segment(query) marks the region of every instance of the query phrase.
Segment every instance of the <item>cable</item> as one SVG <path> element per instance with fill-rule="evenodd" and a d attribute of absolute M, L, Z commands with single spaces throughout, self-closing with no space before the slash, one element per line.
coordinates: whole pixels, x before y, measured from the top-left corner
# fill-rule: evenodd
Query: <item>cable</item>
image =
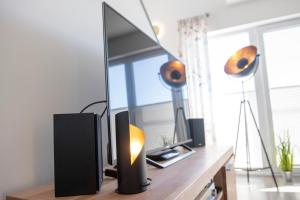
<path fill-rule="evenodd" d="M 79 112 L 82 113 L 88 108 L 93 105 L 102 103 L 106 103 L 108 101 L 105 100 L 101 100 L 103 101 L 98 101 L 91 103 L 85 107 Z M 104 114 L 104 113 L 107 109 L 107 108 L 106 106 L 103 112 L 102 111 L 101 118 Z"/>
<path fill-rule="evenodd" d="M 105 106 L 104 110 L 101 114 L 100 117 L 102 118 L 104 114 L 107 110 L 107 106 Z"/>

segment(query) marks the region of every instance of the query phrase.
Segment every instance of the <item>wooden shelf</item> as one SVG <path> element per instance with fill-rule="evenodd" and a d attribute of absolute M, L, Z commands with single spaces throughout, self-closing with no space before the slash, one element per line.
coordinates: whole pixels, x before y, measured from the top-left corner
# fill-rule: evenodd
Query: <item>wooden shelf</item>
<path fill-rule="evenodd" d="M 197 152 L 188 157 L 169 167 L 162 169 L 158 169 L 148 165 L 148 177 L 152 178 L 152 183 L 145 192 L 132 195 L 121 195 L 114 192 L 117 187 L 117 181 L 110 178 L 105 178 L 100 192 L 94 195 L 79 196 L 59 198 L 55 198 L 53 184 L 36 187 L 19 193 L 7 195 L 7 200 L 63 200 L 79 200 L 152 200 L 162 199 L 172 200 L 170 199 L 184 200 L 195 199 L 210 181 L 212 179 L 216 180 L 216 184 L 221 184 L 220 187 L 225 189 L 224 194 L 227 197 L 226 188 L 226 172 L 225 168 L 226 164 L 233 155 L 233 151 L 232 147 L 223 147 L 214 145 L 195 149 Z M 225 200 L 228 198 L 223 198 L 221 199 Z"/>
<path fill-rule="evenodd" d="M 215 199 L 216 200 L 220 200 L 224 198 L 224 196 L 222 195 L 224 195 L 223 192 L 224 191 L 220 191 Z"/>
<path fill-rule="evenodd" d="M 211 191 L 207 188 L 204 188 L 200 193 L 195 199 L 196 200 L 205 200 L 211 195 Z"/>

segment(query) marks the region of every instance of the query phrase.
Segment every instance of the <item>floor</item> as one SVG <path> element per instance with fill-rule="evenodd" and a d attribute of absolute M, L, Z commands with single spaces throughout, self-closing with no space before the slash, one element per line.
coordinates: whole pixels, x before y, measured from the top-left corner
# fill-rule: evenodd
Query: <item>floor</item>
<path fill-rule="evenodd" d="M 275 186 L 272 178 L 268 176 L 250 176 L 250 184 L 248 185 L 246 176 L 238 175 L 237 178 L 237 186 L 238 200 L 300 200 L 300 177 L 294 177 L 292 183 L 286 184 L 281 177 L 277 177 L 280 192 L 278 193 Z"/>

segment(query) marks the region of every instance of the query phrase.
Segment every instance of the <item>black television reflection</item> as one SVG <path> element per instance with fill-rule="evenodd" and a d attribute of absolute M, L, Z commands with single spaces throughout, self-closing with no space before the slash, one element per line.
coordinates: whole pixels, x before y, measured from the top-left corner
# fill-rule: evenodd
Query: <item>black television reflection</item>
<path fill-rule="evenodd" d="M 107 91 L 108 109 L 109 149 L 111 152 L 108 159 L 110 164 L 116 157 L 115 134 L 115 115 L 120 112 L 127 110 L 129 113 L 130 123 L 140 128 L 144 131 L 146 139 L 145 148 L 148 153 L 191 141 L 188 126 L 185 120 L 189 112 L 187 98 L 186 79 L 185 68 L 184 64 L 177 59 L 144 33 L 132 24 L 110 7 L 106 5 L 103 10 L 104 14 L 105 53 L 106 55 L 106 75 Z"/>

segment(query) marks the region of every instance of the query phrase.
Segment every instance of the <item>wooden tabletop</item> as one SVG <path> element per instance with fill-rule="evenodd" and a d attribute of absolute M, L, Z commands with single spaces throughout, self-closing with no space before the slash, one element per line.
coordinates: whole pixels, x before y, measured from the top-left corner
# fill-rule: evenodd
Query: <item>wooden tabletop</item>
<path fill-rule="evenodd" d="M 114 192 L 117 187 L 117 181 L 106 177 L 101 187 L 101 191 L 95 195 L 90 195 L 54 198 L 54 189 L 53 184 L 51 184 L 30 189 L 26 191 L 14 194 L 8 195 L 6 200 L 87 200 L 149 200 L 168 199 L 166 200 L 176 199 L 181 200 L 194 199 L 205 186 L 225 163 L 230 159 L 233 154 L 233 150 L 232 147 L 223 147 L 214 145 L 212 146 L 204 147 L 195 149 L 197 152 L 169 167 L 162 169 L 158 169 L 151 166 L 148 167 L 148 176 L 152 179 L 152 183 L 145 192 L 132 195 L 121 195 Z"/>

